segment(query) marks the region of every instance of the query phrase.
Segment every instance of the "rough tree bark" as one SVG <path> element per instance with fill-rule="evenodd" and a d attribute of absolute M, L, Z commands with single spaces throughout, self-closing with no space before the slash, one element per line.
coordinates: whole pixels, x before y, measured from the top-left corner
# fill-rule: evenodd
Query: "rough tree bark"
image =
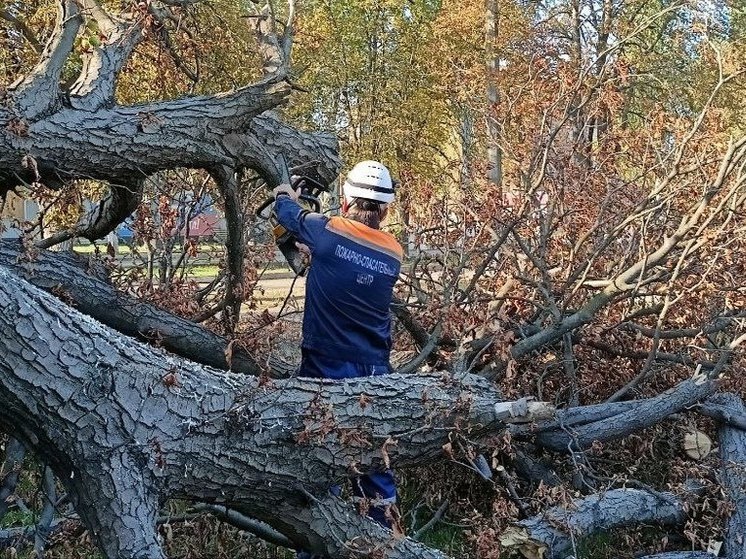
<path fill-rule="evenodd" d="M 568 452 L 590 448 L 595 441 L 604 442 L 615 440 L 654 425 L 672 414 L 694 404 L 712 394 L 717 387 L 717 382 L 706 376 L 698 375 L 653 398 L 639 402 L 615 403 L 594 406 L 587 412 L 581 408 L 567 410 L 552 427 L 538 434 L 536 441 L 544 447 L 561 452 Z M 594 416 L 603 416 L 596 420 L 587 421 Z"/>
<path fill-rule="evenodd" d="M 229 340 L 194 322 L 172 314 L 151 304 L 117 291 L 107 280 L 105 272 L 92 260 L 72 253 L 46 251 L 27 246 L 17 240 L 0 241 L 0 266 L 4 266 L 34 285 L 63 299 L 83 313 L 124 334 L 155 343 L 178 355 L 199 363 L 244 374 L 257 375 L 264 371 L 254 357 L 239 346 L 230 344 Z M 290 376 L 294 370 L 291 366 L 271 355 L 260 360 L 268 364 L 268 375 L 279 378 Z M 398 318 L 402 314 L 405 327 L 416 337 L 416 332 L 423 331 L 400 301 L 392 304 L 392 310 Z M 226 357 L 230 346 L 230 364 Z"/>
<path fill-rule="evenodd" d="M 405 468 L 442 453 L 441 446 L 453 436 L 477 437 L 513 421 L 530 419 L 537 407 L 524 403 L 495 405 L 497 396 L 485 381 L 473 377 L 458 382 L 446 376 L 395 376 L 364 379 L 354 383 L 302 380 L 268 382 L 254 377 L 238 376 L 194 364 L 124 337 L 61 303 L 0 267 L 0 401 L 0 421 L 53 468 L 66 487 L 84 523 L 94 533 L 108 558 L 162 557 L 155 530 L 159 501 L 166 496 L 231 505 L 266 523 L 299 546 L 336 557 L 351 557 L 385 547 L 387 557 L 442 557 L 439 553 L 407 539 L 394 539 L 390 533 L 329 494 L 326 488 L 353 473 L 389 466 Z"/>
<path fill-rule="evenodd" d="M 386 557 L 443 557 L 439 553 L 407 539 L 398 539 L 326 491 L 352 474 L 389 466 L 403 469 L 443 455 L 441 446 L 455 437 L 472 441 L 516 423 L 535 422 L 538 429 L 561 422 L 589 421 L 615 413 L 620 419 L 656 400 L 583 407 L 556 414 L 551 409 L 525 401 L 503 403 L 487 382 L 479 377 L 400 375 L 363 379 L 345 383 L 296 379 L 277 381 L 236 375 L 204 367 L 131 340 L 63 304 L 0 266 L 0 399 L 5 405 L 0 412 L 0 422 L 53 468 L 66 487 L 84 523 L 96 536 L 107 557 L 162 557 L 155 531 L 159 501 L 169 496 L 229 506 L 271 526 L 295 545 L 337 557 L 351 557 L 386 550 Z M 627 490 L 621 493 L 610 492 L 576 504 L 573 520 L 580 534 L 625 523 L 627 506 L 643 510 L 647 499 L 662 500 L 659 494 Z M 679 519 L 677 504 L 660 502 L 652 516 L 665 523 Z M 585 523 L 583 510 L 612 503 L 609 514 Z M 703 386 L 689 380 L 678 388 L 689 397 L 692 385 Z M 540 535 L 542 523 L 524 526 Z M 558 534 L 551 534 L 552 545 L 560 545 Z"/>
<path fill-rule="evenodd" d="M 90 268 L 88 259 L 69 252 L 53 252 L 26 247 L 19 241 L 7 240 L 0 243 L 0 266 L 4 266 L 40 288 L 50 292 L 67 301 L 80 311 L 125 334 L 160 344 L 170 351 L 199 363 L 240 373 L 256 375 L 261 374 L 261 368 L 250 354 L 238 347 L 232 349 L 230 367 L 226 357 L 229 340 L 195 323 L 167 312 L 149 303 L 119 292 L 96 270 Z"/>
<path fill-rule="evenodd" d="M 284 124 L 270 111 L 285 103 L 291 92 L 286 63 L 275 67 L 257 82 L 229 92 L 128 106 L 115 103 L 116 80 L 136 45 L 145 38 L 149 16 L 160 22 L 165 8 L 154 2 L 144 6 L 151 13 L 118 18 L 107 13 L 96 0 L 58 0 L 57 24 L 35 69 L 10 87 L 0 103 L 0 197 L 22 183 L 58 188 L 75 179 L 95 179 L 109 183 L 108 193 L 78 224 L 37 242 L 44 249 L 80 236 L 92 240 L 104 237 L 138 207 L 146 178 L 160 171 L 182 167 L 206 169 L 216 178 L 225 208 L 228 232 L 225 299 L 221 306 L 228 331 L 237 323 L 242 300 L 244 241 L 238 179 L 247 169 L 260 175 L 270 187 L 278 183 L 283 172 L 276 166 L 280 155 L 292 167 L 303 165 L 306 172 L 329 184 L 335 179 L 341 166 L 335 136 L 322 133 L 306 133 Z M 62 90 L 59 79 L 73 49 L 74 42 L 85 19 L 94 22 L 106 40 L 83 55 L 80 75 L 69 90 Z"/>
<path fill-rule="evenodd" d="M 728 559 L 746 559 L 746 431 L 725 423 L 721 426 L 719 434 L 720 450 L 722 462 L 721 483 L 733 508 L 726 525 L 725 554 Z M 711 398 L 711 402 L 724 408 L 735 414 L 743 415 L 746 411 L 741 398 L 734 394 L 722 393 Z"/>
<path fill-rule="evenodd" d="M 555 507 L 541 514 L 519 522 L 502 534 L 500 543 L 507 549 L 518 549 L 527 557 L 545 557 L 549 559 L 557 559 L 575 554 L 576 545 L 581 538 L 598 531 L 653 522 L 661 524 L 679 524 L 685 520 L 684 506 L 674 495 L 667 493 L 654 494 L 650 492 L 632 489 L 618 489 L 580 499 L 565 507 Z"/>

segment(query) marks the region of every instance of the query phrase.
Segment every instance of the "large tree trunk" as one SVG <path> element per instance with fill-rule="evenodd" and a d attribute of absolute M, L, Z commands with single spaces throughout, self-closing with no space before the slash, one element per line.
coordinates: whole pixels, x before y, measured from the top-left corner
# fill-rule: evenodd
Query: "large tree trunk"
<path fill-rule="evenodd" d="M 583 422 L 615 414 L 621 419 L 652 406 L 656 400 L 579 408 L 556 415 L 549 406 L 527 401 L 501 402 L 489 383 L 478 377 L 394 375 L 343 382 L 303 379 L 274 381 L 211 369 L 144 345 L 104 326 L 0 267 L 0 423 L 52 467 L 68 490 L 81 517 L 109 558 L 162 557 L 155 530 L 159 501 L 169 497 L 226 505 L 271 526 L 296 546 L 337 557 L 352 557 L 386 547 L 387 558 L 442 557 L 439 553 L 408 539 L 399 539 L 327 492 L 329 487 L 354 474 L 387 467 L 406 468 L 444 455 L 442 446 L 458 437 L 466 444 L 512 424 L 530 422 L 552 429 L 553 421 Z M 643 510 L 647 499 L 661 499 L 660 495 L 629 491 L 598 496 L 598 505 L 614 504 L 609 515 L 585 521 L 583 510 L 596 507 L 589 499 L 578 504 L 572 520 L 584 534 L 628 522 L 628 503 Z M 674 503 L 659 503 L 650 519 L 679 522 L 681 511 Z M 541 542 L 541 521 L 524 526 Z M 693 382 L 688 380 L 677 389 L 690 400 Z M 557 533 L 550 540 L 564 549 Z M 665 409 L 669 413 L 681 408 L 677 405 Z"/>
<path fill-rule="evenodd" d="M 478 436 L 536 412 L 536 406 L 523 404 L 495 406 L 497 396 L 485 381 L 471 378 L 458 382 L 446 377 L 392 375 L 346 383 L 294 379 L 274 382 L 230 374 L 185 361 L 127 338 L 75 311 L 0 267 L 0 395 L 2 424 L 50 464 L 67 488 L 83 521 L 94 533 L 108 557 L 162 557 L 154 529 L 159 501 L 166 496 L 233 505 L 270 525 L 299 546 L 338 557 L 354 557 L 352 542 L 359 549 L 390 546 L 387 557 L 437 557 L 441 555 L 407 539 L 394 540 L 390 533 L 328 494 L 327 488 L 352 474 L 376 468 L 410 466 L 439 455 L 449 436 Z"/>
<path fill-rule="evenodd" d="M 486 380 L 473 377 L 398 375 L 341 382 L 296 379 L 275 381 L 212 369 L 227 366 L 224 338 L 113 292 L 105 282 L 85 274 L 64 256 L 31 258 L 2 244 L 0 262 L 0 424 L 52 468 L 67 489 L 78 512 L 108 558 L 162 558 L 155 526 L 160 502 L 169 496 L 229 507 L 268 525 L 283 542 L 334 557 L 441 558 L 443 554 L 385 530 L 327 491 L 353 474 L 386 467 L 404 468 L 443 455 L 443 445 L 458 439 L 469 454 L 483 435 L 504 430 L 509 423 L 539 420 L 537 427 L 513 429 L 556 451 L 574 451 L 645 428 L 709 395 L 732 347 L 708 374 L 679 384 L 673 392 L 646 401 L 580 408 L 547 418 L 548 407 L 524 400 L 502 403 Z M 165 6 L 193 2 L 143 2 L 148 17 L 111 18 L 96 0 L 57 0 L 58 20 L 36 67 L 9 89 L 0 106 L 0 195 L 24 182 L 59 188 L 75 178 L 108 181 L 109 192 L 82 222 L 39 243 L 48 247 L 80 235 L 93 240 L 112 231 L 139 204 L 145 179 L 158 171 L 182 167 L 203 168 L 218 181 L 229 227 L 224 308 L 227 326 L 236 324 L 243 294 L 243 232 L 240 176 L 249 169 L 273 186 L 281 178 L 280 159 L 329 184 L 341 168 L 336 141 L 331 135 L 302 132 L 284 124 L 270 112 L 288 99 L 291 87 L 287 79 L 290 31 L 280 40 L 268 36 L 274 25 L 257 25 L 266 69 L 263 80 L 230 92 L 133 106 L 116 104 L 116 77 L 143 36 L 147 18 L 159 21 Z M 666 264 L 687 239 L 699 238 L 699 218 L 743 155 L 744 140 L 731 145 L 718 180 L 691 209 L 690 215 L 658 248 L 621 272 L 606 287 L 571 314 L 516 343 L 509 352 L 516 361 L 588 324 L 599 311 L 646 282 L 648 272 Z M 649 521 L 680 522 L 681 507 L 664 495 L 627 490 L 577 501 L 575 511 L 555 510 L 523 522 L 530 539 L 554 553 L 568 549 L 568 535 L 618 526 L 641 517 L 630 512 L 636 506 Z M 103 32 L 108 39 L 82 56 L 81 73 L 69 91 L 61 90 L 60 80 L 85 19 Z M 725 467 L 724 482 L 738 508 L 729 523 L 730 558 L 743 556 L 742 477 L 738 468 Z M 201 365 L 123 336 L 120 332 L 146 338 L 156 330 L 171 351 L 202 361 Z M 740 435 L 726 429 L 723 447 L 739 467 L 745 460 Z M 251 357 L 233 353 L 233 368 L 255 373 Z M 421 346 L 432 341 L 407 316 L 403 316 Z M 500 151 L 494 149 L 492 167 L 494 182 L 500 182 Z M 79 312 L 28 282 L 73 300 Z M 569 531 L 545 519 L 566 519 Z M 731 416 L 742 422 L 745 411 L 739 407 Z M 497 2 L 489 1 L 488 14 L 497 15 Z"/>
<path fill-rule="evenodd" d="M 732 507 L 732 511 L 726 524 L 725 552 L 727 559 L 746 559 L 746 431 L 725 423 L 720 427 L 720 451 L 722 462 L 721 482 Z M 724 408 L 736 415 L 742 415 L 746 413 L 746 409 L 740 397 L 734 394 L 719 394 L 712 398 L 711 402 Z"/>

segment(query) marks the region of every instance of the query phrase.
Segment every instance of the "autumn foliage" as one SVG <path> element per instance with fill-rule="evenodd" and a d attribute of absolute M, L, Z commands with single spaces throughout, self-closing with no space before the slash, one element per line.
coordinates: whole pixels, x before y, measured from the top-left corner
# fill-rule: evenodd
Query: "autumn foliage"
<path fill-rule="evenodd" d="M 396 294 L 433 343 L 419 343 L 402 321 L 395 324 L 394 366 L 403 368 L 415 358 L 420 369 L 484 374 L 507 399 L 530 395 L 565 406 L 654 396 L 697 371 L 711 371 L 725 350 L 739 347 L 746 317 L 744 209 L 746 202 L 745 20 L 732 3 L 607 1 L 520 2 L 348 0 L 309 0 L 298 5 L 291 79 L 295 89 L 282 117 L 302 127 L 336 132 L 346 167 L 363 158 L 381 159 L 402 182 L 389 227 L 405 248 L 408 260 Z M 461 557 L 502 558 L 500 535 L 513 520 L 592 492 L 628 485 L 682 492 L 692 478 L 707 488 L 688 504 L 688 525 L 677 533 L 645 528 L 599 538 L 578 551 L 577 557 L 612 557 L 623 548 L 654 552 L 684 548 L 701 549 L 722 538 L 721 520 L 729 511 L 717 486 L 715 454 L 693 458 L 682 449 L 686 433 L 703 433 L 715 440 L 715 423 L 686 414 L 610 445 L 567 456 L 547 453 L 508 435 L 488 442 L 485 453 L 492 469 L 506 475 L 486 482 L 466 465 L 431 466 L 403 480 L 403 520 L 414 532 L 447 500 L 446 522 L 427 538 Z M 276 340 L 298 341 L 298 321 L 280 319 L 263 305 L 260 281 L 269 266 L 276 267 L 274 247 L 265 225 L 252 213 L 268 192 L 256 174 L 243 175 L 241 209 L 246 221 L 244 276 L 235 293 L 243 300 L 241 323 L 229 326 L 221 316 L 226 268 L 221 236 L 191 237 L 185 229 L 206 199 L 221 213 L 225 202 L 208 172 L 182 169 L 152 177 L 131 223 L 133 242 L 127 265 L 105 256 L 117 287 L 228 335 L 249 351 L 291 353 Z M 255 79 L 262 73 L 241 3 L 225 1 L 169 8 L 167 18 L 147 21 L 146 38 L 118 79 L 119 102 L 135 103 L 231 89 Z M 54 20 L 48 1 L 11 1 L 0 22 L 5 48 L 0 51 L 0 93 L 34 64 L 38 49 L 22 32 L 26 28 L 42 41 Z M 39 183 L 20 189 L 43 208 L 39 223 L 24 224 L 29 237 L 70 225 L 102 186 L 79 181 L 52 195 Z M 734 350 L 722 379 L 724 387 L 745 396 L 743 352 Z M 528 477 L 519 465 L 527 452 L 555 472 L 553 484 Z M 539 332 L 554 329 L 560 333 L 541 342 Z M 212 269 L 197 278 L 192 269 L 206 264 Z M 498 181 L 487 179 L 497 163 L 502 171 Z M 88 40 L 107 40 L 91 28 Z M 200 524 L 199 535 L 218 529 Z M 123 3 L 139 18 L 138 5 Z M 287 14 L 278 6 L 278 26 Z"/>

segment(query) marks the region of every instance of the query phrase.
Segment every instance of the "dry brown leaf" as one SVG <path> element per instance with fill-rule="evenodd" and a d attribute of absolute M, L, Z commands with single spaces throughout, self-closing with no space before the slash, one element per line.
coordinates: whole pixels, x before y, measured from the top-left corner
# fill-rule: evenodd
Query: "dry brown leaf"
<path fill-rule="evenodd" d="M 545 559 L 548 547 L 546 545 L 530 538 L 528 531 L 520 527 L 510 527 L 503 531 L 499 537 L 499 541 L 502 547 L 508 549 L 518 549 L 523 556 L 527 559 Z"/>
<path fill-rule="evenodd" d="M 697 460 L 701 460 L 708 456 L 712 449 L 712 441 L 706 434 L 698 430 L 694 429 L 685 434 L 684 437 L 683 447 L 686 454 L 691 458 Z"/>

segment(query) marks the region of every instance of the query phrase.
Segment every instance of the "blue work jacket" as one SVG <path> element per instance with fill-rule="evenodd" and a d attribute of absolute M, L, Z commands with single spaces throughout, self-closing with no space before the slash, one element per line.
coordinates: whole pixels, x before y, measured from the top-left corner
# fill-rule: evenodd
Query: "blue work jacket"
<path fill-rule="evenodd" d="M 391 318 L 390 305 L 394 286 L 400 271 L 402 256 L 402 247 L 392 235 L 343 217 L 331 217 L 308 211 L 287 196 L 277 198 L 275 209 L 278 221 L 311 249 L 312 263 L 307 277 L 302 346 L 305 355 L 311 352 L 331 359 L 367 365 L 388 365 L 391 346 Z"/>

